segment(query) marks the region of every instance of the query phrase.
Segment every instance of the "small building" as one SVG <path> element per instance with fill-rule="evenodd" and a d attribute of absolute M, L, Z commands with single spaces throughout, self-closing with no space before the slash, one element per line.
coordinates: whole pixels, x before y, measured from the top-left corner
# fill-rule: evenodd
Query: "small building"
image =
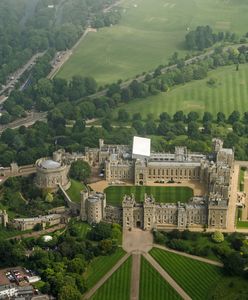
<path fill-rule="evenodd" d="M 11 297 L 15 296 L 15 295 L 17 292 L 17 287 L 13 285 L 1 285 L 0 288 L 0 299 L 7 299 Z"/>

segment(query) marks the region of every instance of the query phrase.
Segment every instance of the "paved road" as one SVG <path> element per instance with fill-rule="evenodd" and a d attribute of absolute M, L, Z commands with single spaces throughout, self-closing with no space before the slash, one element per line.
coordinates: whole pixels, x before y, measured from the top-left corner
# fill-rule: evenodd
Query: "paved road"
<path fill-rule="evenodd" d="M 9 90 L 13 90 L 14 88 L 15 83 L 18 81 L 25 71 L 29 69 L 34 63 L 35 65 L 36 60 L 40 57 L 41 57 L 46 53 L 44 52 L 40 53 L 38 53 L 33 56 L 24 66 L 19 69 L 14 73 L 10 75 L 10 77 L 14 77 L 14 79 L 8 81 L 6 85 L 0 90 L 0 95 L 4 93 L 5 91 Z M 1 105 L 3 102 L 2 100 Z M 5 101 L 7 99 L 6 97 Z"/>
<path fill-rule="evenodd" d="M 141 260 L 141 256 L 140 252 L 134 252 L 132 255 L 132 264 L 131 283 L 131 293 L 130 300 L 139 300 L 139 295 L 140 277 L 140 272 Z"/>
<path fill-rule="evenodd" d="M 185 61 L 186 66 L 187 65 L 199 60 L 203 60 L 204 59 L 212 54 L 213 54 L 214 50 L 210 50 L 205 53 L 194 57 Z M 93 99 L 98 97 L 105 96 L 107 92 L 107 89 L 106 89 L 91 95 L 87 97 L 90 99 Z M 161 70 L 163 74 L 171 70 L 175 69 L 178 65 L 171 65 L 173 66 L 166 67 Z M 120 84 L 120 87 L 123 88 L 127 87 L 134 79 L 131 79 L 131 80 L 124 82 Z M 18 125 L 18 127 L 23 126 L 30 126 L 30 122 L 26 122 L 25 120 L 18 120 L 20 121 L 20 125 Z M 236 45 L 231 45 L 227 47 L 224 48 L 225 51 L 230 48 L 237 48 L 245 44 L 240 44 Z M 143 75 L 136 78 L 135 79 L 139 82 L 143 82 L 145 79 L 145 75 Z M 81 38 L 73 47 L 69 52 L 76 48 L 81 41 L 81 39 L 85 38 L 84 34 Z M 54 74 L 53 71 L 47 77 L 52 78 L 58 71 L 57 69 Z M 33 123 L 36 121 L 41 120 L 39 121 L 44 121 L 44 119 L 42 115 L 41 117 L 36 119 Z M 61 68 L 65 61 L 64 60 L 60 66 L 59 64 L 59 68 Z M 155 72 L 151 72 L 148 74 L 153 75 L 154 73 Z M 8 125 L 11 126 L 11 124 Z M 70 55 L 72 54 L 67 54 Z"/>
<path fill-rule="evenodd" d="M 173 253 L 186 257 L 196 260 L 213 265 L 220 267 L 223 267 L 223 264 L 219 262 L 205 258 L 193 255 L 192 255 L 182 252 L 171 249 L 168 248 L 161 245 L 155 244 L 154 243 L 154 247 L 157 248 L 161 249 L 165 251 Z"/>
<path fill-rule="evenodd" d="M 15 121 L 5 125 L 0 125 L 0 134 L 6 129 L 8 128 L 13 129 L 19 128 L 19 127 L 23 126 L 27 127 L 32 125 L 37 121 L 46 121 L 46 119 L 47 113 L 45 112 L 40 113 L 36 112 L 33 112 L 30 114 L 25 118 L 15 120 Z"/>
<path fill-rule="evenodd" d="M 169 283 L 171 287 L 175 289 L 178 294 L 185 300 L 191 300 L 191 298 L 177 283 L 153 258 L 150 254 L 146 253 L 142 254 L 145 258 L 164 279 Z"/>
<path fill-rule="evenodd" d="M 108 272 L 97 282 L 95 286 L 92 287 L 83 297 L 83 299 L 90 299 L 99 288 L 104 284 L 117 269 L 129 258 L 130 254 L 131 253 L 127 253 L 120 259 L 112 269 Z"/>

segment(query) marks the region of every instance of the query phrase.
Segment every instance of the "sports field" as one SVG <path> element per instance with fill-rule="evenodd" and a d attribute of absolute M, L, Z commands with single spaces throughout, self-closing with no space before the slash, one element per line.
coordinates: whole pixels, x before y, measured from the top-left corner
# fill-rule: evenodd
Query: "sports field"
<path fill-rule="evenodd" d="M 208 295 L 216 286 L 219 280 L 223 278 L 222 269 L 218 267 L 189 258 L 184 257 L 177 254 L 172 253 L 158 249 L 154 248 L 149 252 L 153 257 L 176 281 L 185 291 L 191 298 L 195 300 L 199 300 L 208 299 Z"/>
<path fill-rule="evenodd" d="M 131 275 L 131 271 L 132 261 L 130 256 L 120 267 L 97 291 L 90 299 L 93 300 L 129 300 L 130 298 Z"/>
<path fill-rule="evenodd" d="M 191 111 L 196 111 L 202 114 L 207 110 L 215 115 L 220 111 L 228 115 L 234 110 L 240 111 L 241 113 L 248 110 L 247 106 L 248 92 L 248 64 L 240 65 L 238 73 L 235 69 L 235 66 L 222 67 L 210 72 L 208 78 L 202 80 L 190 82 L 184 85 L 177 86 L 165 93 L 161 93 L 155 96 L 147 97 L 149 98 L 135 100 L 121 107 L 126 110 L 131 114 L 140 112 L 145 120 L 148 113 L 152 113 L 157 118 L 161 112 L 167 112 L 172 115 L 177 111 L 183 109 L 184 113 L 187 113 Z M 209 78 L 215 78 L 217 81 L 216 86 L 210 87 L 207 83 Z M 120 107 L 114 112 L 115 116 L 120 108 Z"/>
<path fill-rule="evenodd" d="M 142 255 L 141 261 L 140 282 L 140 299 L 143 300 L 178 300 L 182 298 L 177 294 L 177 293 L 164 279 L 146 260 Z"/>
<path fill-rule="evenodd" d="M 180 186 L 176 187 L 146 186 L 111 186 L 105 189 L 107 203 L 111 205 L 121 205 L 124 196 L 134 194 L 136 202 L 143 202 L 145 194 L 151 195 L 155 198 L 156 202 L 167 203 L 186 202 L 193 196 L 193 190 L 188 187 L 182 187 Z"/>
<path fill-rule="evenodd" d="M 93 76 L 100 85 L 113 82 L 119 79 L 126 79 L 153 69 L 158 65 L 166 63 L 175 50 L 181 55 L 186 54 L 183 44 L 187 30 L 195 29 L 197 25 L 210 25 L 217 31 L 231 31 L 240 34 L 245 34 L 247 29 L 248 2 L 244 0 L 144 0 L 123 0 L 122 7 L 122 18 L 120 24 L 107 28 L 100 29 L 97 33 L 90 33 L 82 43 L 81 43 L 72 56 L 62 68 L 57 76 L 68 79 L 77 74 L 84 76 Z"/>

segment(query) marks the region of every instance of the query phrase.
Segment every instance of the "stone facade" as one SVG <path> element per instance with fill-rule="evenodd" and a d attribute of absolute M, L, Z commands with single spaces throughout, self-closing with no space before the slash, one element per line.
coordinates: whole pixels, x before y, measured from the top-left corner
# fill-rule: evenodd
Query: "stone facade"
<path fill-rule="evenodd" d="M 141 199 L 137 202 L 132 195 L 125 196 L 122 203 L 122 208 L 114 208 L 101 204 L 104 212 L 102 218 L 108 221 L 116 221 L 121 217 L 124 228 L 128 228 L 139 227 L 144 229 L 161 228 L 173 228 L 184 229 L 190 227 L 200 227 L 207 226 L 211 228 L 225 229 L 227 225 L 227 212 L 231 186 L 231 177 L 233 172 L 234 156 L 233 150 L 223 148 L 223 142 L 218 139 L 213 139 L 213 150 L 211 154 L 207 155 L 199 153 L 190 153 L 186 147 L 175 147 L 175 153 L 151 153 L 149 158 L 132 159 L 131 148 L 125 145 L 105 145 L 103 140 L 100 140 L 98 149 L 91 149 L 87 148 L 85 155 L 91 163 L 105 169 L 105 179 L 110 183 L 122 181 L 130 181 L 137 185 L 148 185 L 155 182 L 177 182 L 194 180 L 200 182 L 206 187 L 207 193 L 201 197 L 193 197 L 187 204 L 179 203 L 175 204 L 169 203 L 164 204 L 156 202 L 152 195 L 146 195 L 145 199 Z M 97 210 L 100 211 L 100 203 Z M 145 200 L 141 203 L 140 204 L 140 200 Z"/>
<path fill-rule="evenodd" d="M 66 191 L 70 186 L 70 181 L 68 177 L 68 173 L 70 168 L 70 164 L 62 159 L 62 153 L 58 151 L 59 152 L 55 152 L 52 159 L 48 158 L 42 158 L 37 160 L 36 163 L 36 177 L 35 182 L 38 187 L 42 189 L 47 189 L 51 191 L 55 191 L 58 190 L 58 186 L 61 185 Z"/>
<path fill-rule="evenodd" d="M 67 222 L 66 221 L 66 217 L 60 214 L 50 214 L 52 215 L 48 215 L 31 218 L 17 218 L 12 221 L 12 224 L 16 229 L 24 231 L 25 230 L 32 230 L 36 224 L 41 224 L 43 229 L 47 226 L 52 226 Z"/>

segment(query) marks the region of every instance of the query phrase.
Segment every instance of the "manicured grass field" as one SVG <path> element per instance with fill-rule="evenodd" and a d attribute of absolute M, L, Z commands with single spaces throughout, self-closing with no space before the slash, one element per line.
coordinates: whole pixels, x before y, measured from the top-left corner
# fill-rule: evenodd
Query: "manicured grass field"
<path fill-rule="evenodd" d="M 181 299 L 181 298 L 176 292 L 163 278 L 146 260 L 144 257 L 142 257 L 141 264 L 140 290 L 140 295 L 139 299 L 142 300 L 174 300 Z"/>
<path fill-rule="evenodd" d="M 92 260 L 92 261 L 87 267 L 86 273 L 84 275 L 85 278 L 87 283 L 87 287 L 90 288 L 96 284 L 116 263 L 125 255 L 125 251 L 120 248 L 118 248 L 114 254 L 106 256 L 100 256 Z"/>
<path fill-rule="evenodd" d="M 105 191 L 108 205 L 121 205 L 124 196 L 134 194 L 135 198 L 137 202 L 143 202 L 145 193 L 154 197 L 156 202 L 169 203 L 175 203 L 179 201 L 182 202 L 187 202 L 193 195 L 193 191 L 191 188 L 178 186 L 173 187 L 149 186 L 111 186 L 105 189 Z"/>
<path fill-rule="evenodd" d="M 238 185 L 239 191 L 243 191 L 244 189 L 244 179 L 245 171 L 247 171 L 243 168 L 240 168 L 239 175 Z"/>
<path fill-rule="evenodd" d="M 66 192 L 72 201 L 75 202 L 79 203 L 81 199 L 80 197 L 80 193 L 85 187 L 81 182 L 74 180 L 71 179 L 71 185 L 70 187 Z"/>
<path fill-rule="evenodd" d="M 143 99 L 134 100 L 128 104 L 122 105 L 121 108 L 126 110 L 131 114 L 140 112 L 145 120 L 148 113 L 152 113 L 156 118 L 163 112 L 167 112 L 172 115 L 177 111 L 183 109 L 184 113 L 187 113 L 191 111 L 196 111 L 202 114 L 207 110 L 215 115 L 220 111 L 228 115 L 234 110 L 237 110 L 241 113 L 248 110 L 247 106 L 248 90 L 248 64 L 245 64 L 240 66 L 238 73 L 235 69 L 235 66 L 230 66 L 219 68 L 216 70 L 209 72 L 209 77 L 214 78 L 218 81 L 215 87 L 210 87 L 207 83 L 208 79 L 205 79 L 188 83 L 184 85 L 178 86 L 165 93 L 163 93 Z M 115 116 L 120 108 L 120 107 L 114 113 Z"/>
<path fill-rule="evenodd" d="M 245 34 L 247 30 L 248 3 L 244 0 L 160 0 L 153 1 L 148 0 L 124 0 L 122 4 L 122 18 L 120 24 L 107 28 L 101 29 L 96 33 L 90 33 L 86 38 L 79 46 L 71 57 L 58 74 L 58 77 L 69 79 L 74 75 L 93 76 L 97 81 L 101 85 L 123 79 L 131 78 L 138 74 L 153 69 L 159 65 L 167 62 L 169 57 L 176 51 L 182 56 L 186 53 L 183 45 L 188 28 L 191 30 L 200 25 L 209 25 L 217 31 L 231 31 L 240 34 Z"/>
<path fill-rule="evenodd" d="M 129 300 L 130 298 L 131 275 L 131 271 L 132 261 L 130 256 L 124 263 L 106 282 L 103 286 L 99 288 L 93 297 L 91 297 L 91 300 Z"/>
<path fill-rule="evenodd" d="M 208 299 L 208 294 L 215 288 L 219 280 L 223 277 L 221 268 L 205 263 L 201 262 L 159 249 L 154 248 L 149 252 L 157 262 L 168 272 L 185 291 L 191 298 L 195 300 L 199 300 Z"/>

